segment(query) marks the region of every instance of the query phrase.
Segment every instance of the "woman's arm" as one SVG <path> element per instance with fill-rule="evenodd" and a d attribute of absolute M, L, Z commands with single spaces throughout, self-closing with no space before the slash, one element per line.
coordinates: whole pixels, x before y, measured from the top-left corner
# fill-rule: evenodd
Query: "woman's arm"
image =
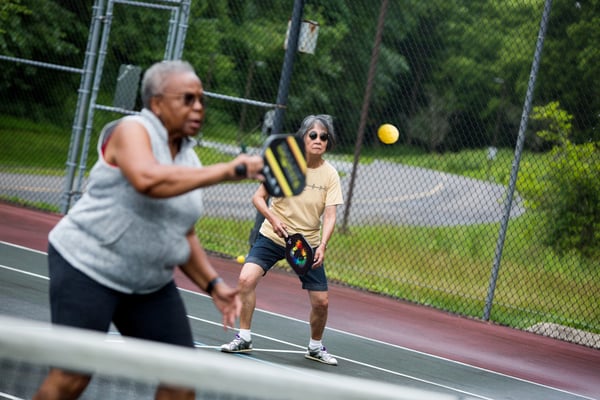
<path fill-rule="evenodd" d="M 234 289 L 227 285 L 223 280 L 219 278 L 218 274 L 211 264 L 207 254 L 201 245 L 196 235 L 194 229 L 187 234 L 187 238 L 191 251 L 190 256 L 187 262 L 180 266 L 181 270 L 201 289 L 209 292 L 217 309 L 222 313 L 223 317 L 222 321 L 224 328 L 235 326 L 236 317 L 238 319 L 241 309 L 241 302 L 238 293 L 238 289 Z"/>
<path fill-rule="evenodd" d="M 135 121 L 122 121 L 115 129 L 105 149 L 104 157 L 106 162 L 118 167 L 136 190 L 149 196 L 161 198 L 176 196 L 197 188 L 213 185 L 226 180 L 237 180 L 247 178 L 258 178 L 264 162 L 261 157 L 242 154 L 230 162 L 216 164 L 199 168 L 159 164 L 152 153 L 150 139 L 145 128 L 139 123 Z M 241 163 L 246 164 L 247 177 L 236 176 L 235 167 Z"/>
<path fill-rule="evenodd" d="M 276 215 L 272 213 L 268 205 L 269 195 L 264 185 L 260 185 L 256 192 L 254 194 L 252 198 L 252 202 L 255 207 L 259 213 L 263 215 L 269 222 L 272 226 L 274 231 L 278 236 L 283 237 L 287 237 L 287 227 Z"/>
<path fill-rule="evenodd" d="M 330 205 L 325 208 L 323 216 L 323 221 L 321 231 L 321 242 L 315 251 L 313 267 L 314 268 L 321 266 L 323 262 L 325 257 L 325 253 L 327 249 L 327 245 L 333 233 L 335 228 L 336 219 L 336 215 L 337 205 Z"/>

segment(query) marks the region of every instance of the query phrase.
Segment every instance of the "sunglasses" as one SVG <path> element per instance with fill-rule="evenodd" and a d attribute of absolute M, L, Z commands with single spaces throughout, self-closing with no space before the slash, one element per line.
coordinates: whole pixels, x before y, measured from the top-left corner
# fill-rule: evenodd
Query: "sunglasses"
<path fill-rule="evenodd" d="M 182 99 L 183 104 L 187 107 L 192 107 L 196 102 L 197 101 L 202 105 L 204 105 L 204 96 L 193 93 L 188 92 L 186 93 L 178 94 L 174 94 L 169 97 L 179 98 Z M 159 96 L 164 96 L 169 93 L 166 93 Z"/>
<path fill-rule="evenodd" d="M 311 140 L 316 140 L 318 136 L 322 142 L 327 142 L 329 137 L 328 133 L 321 133 L 320 135 L 315 131 L 311 131 L 308 135 Z"/>

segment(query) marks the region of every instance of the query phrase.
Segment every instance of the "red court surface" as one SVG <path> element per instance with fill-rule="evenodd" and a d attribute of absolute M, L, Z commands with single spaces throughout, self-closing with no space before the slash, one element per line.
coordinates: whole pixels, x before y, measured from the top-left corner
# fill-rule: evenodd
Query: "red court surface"
<path fill-rule="evenodd" d="M 500 373 L 594 398 L 600 398 L 600 350 L 558 340 L 473 319 L 456 316 L 442 311 L 372 294 L 338 285 L 330 285 L 330 295 L 329 328 L 337 329 Z M 61 216 L 18 207 L 0 202 L 0 240 L 41 251 L 46 251 L 48 233 Z M 260 284 L 257 291 L 257 307 L 264 310 L 304 320 L 308 317 L 308 300 L 294 274 L 281 271 L 272 271 Z M 228 283 L 235 284 L 241 266 L 234 261 L 211 255 L 211 262 Z M 180 287 L 193 290 L 198 289 L 177 270 L 176 279 Z"/>

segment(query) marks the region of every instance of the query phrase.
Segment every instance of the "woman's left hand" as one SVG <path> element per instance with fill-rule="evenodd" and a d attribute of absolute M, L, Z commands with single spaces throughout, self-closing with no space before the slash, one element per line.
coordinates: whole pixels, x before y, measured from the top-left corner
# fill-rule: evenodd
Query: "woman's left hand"
<path fill-rule="evenodd" d="M 221 282 L 212 289 L 211 295 L 214 303 L 217 308 L 222 314 L 223 318 L 222 320 L 224 329 L 235 327 L 235 323 L 241 312 L 241 301 L 239 295 L 239 290 L 229 287 L 225 282 Z"/>
<path fill-rule="evenodd" d="M 320 244 L 316 249 L 314 252 L 314 255 L 312 268 L 317 268 L 322 266 L 325 256 L 325 252 L 326 250 L 324 245 Z"/>

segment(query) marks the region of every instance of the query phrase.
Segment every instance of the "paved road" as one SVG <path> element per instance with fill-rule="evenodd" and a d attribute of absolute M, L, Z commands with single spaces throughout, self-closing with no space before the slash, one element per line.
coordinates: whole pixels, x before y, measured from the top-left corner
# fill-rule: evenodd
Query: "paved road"
<path fill-rule="evenodd" d="M 361 164 L 357 171 L 348 224 L 387 224 L 429 226 L 448 226 L 499 222 L 505 211 L 506 188 L 498 184 L 416 167 L 382 161 L 376 161 L 370 164 Z M 65 177 L 29 175 L 0 171 L 0 195 L 25 199 L 29 201 L 60 206 L 65 184 Z M 220 185 L 205 189 L 205 206 L 208 215 L 244 219 L 254 219 L 256 212 L 249 199 L 256 189 L 256 183 L 236 183 Z M 332 156 L 330 161 L 341 174 L 344 195 L 348 195 L 352 168 L 352 163 L 336 160 Z M 239 154 L 239 147 L 204 141 L 201 145 L 232 155 Z M 518 216 L 525 212 L 522 199 L 515 195 L 510 217 Z M 338 208 L 338 221 L 342 221 L 345 210 L 345 205 Z M 261 149 L 250 148 L 248 152 L 257 154 Z"/>
<path fill-rule="evenodd" d="M 506 188 L 501 185 L 411 166 L 381 161 L 376 161 L 368 165 L 361 165 L 357 172 L 348 225 L 359 224 L 377 224 L 381 223 L 405 225 L 430 226 L 442 226 L 467 225 L 500 221 L 505 210 Z M 29 175 L 10 173 L 1 173 L 0 195 L 13 196 L 31 201 L 59 206 L 65 182 L 63 177 Z M 207 215 L 245 219 L 254 219 L 255 211 L 251 204 L 250 198 L 256 187 L 256 183 L 237 183 L 220 185 L 205 189 L 205 204 Z M 341 173 L 344 194 L 348 194 L 352 166 L 348 163 L 331 161 Z M 514 200 L 511 214 L 512 218 L 525 212 L 521 198 L 516 196 Z M 342 221 L 345 205 L 338 209 L 338 221 Z"/>

